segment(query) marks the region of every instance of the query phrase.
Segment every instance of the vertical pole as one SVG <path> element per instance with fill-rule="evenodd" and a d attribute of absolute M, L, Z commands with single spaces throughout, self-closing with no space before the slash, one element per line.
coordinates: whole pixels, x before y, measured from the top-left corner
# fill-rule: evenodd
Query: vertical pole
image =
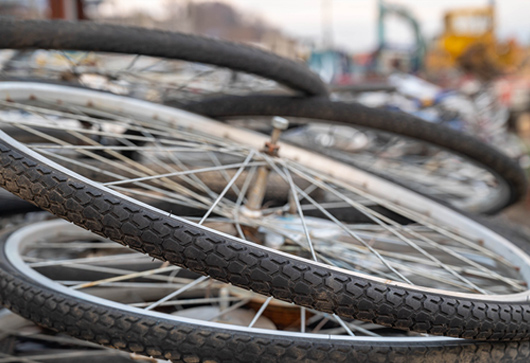
<path fill-rule="evenodd" d="M 377 25 L 378 43 L 378 48 L 381 49 L 384 47 L 385 29 L 384 25 L 385 11 L 385 6 L 383 2 L 383 0 L 379 0 L 378 3 L 378 21 Z"/>
<path fill-rule="evenodd" d="M 51 13 L 49 18 L 54 19 L 77 20 L 86 19 L 83 8 L 82 0 L 48 0 L 49 7 Z"/>
<path fill-rule="evenodd" d="M 50 17 L 52 19 L 64 19 L 66 15 L 65 8 L 64 4 L 65 5 L 63 0 L 48 0 L 49 6 L 51 12 Z"/>
<path fill-rule="evenodd" d="M 321 16 L 322 38 L 322 42 L 323 48 L 331 48 L 333 45 L 333 32 L 332 28 L 333 24 L 332 3 L 332 0 L 321 0 Z"/>

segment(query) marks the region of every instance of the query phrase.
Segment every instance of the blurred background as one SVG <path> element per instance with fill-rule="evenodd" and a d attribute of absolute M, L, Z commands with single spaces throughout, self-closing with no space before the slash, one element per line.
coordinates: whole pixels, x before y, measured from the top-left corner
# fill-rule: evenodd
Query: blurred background
<path fill-rule="evenodd" d="M 413 113 L 428 120 L 431 116 L 425 111 L 451 89 L 470 96 L 485 84 L 493 91 L 494 102 L 508 110 L 506 124 L 510 132 L 516 135 L 526 149 L 520 159 L 523 166 L 530 167 L 528 152 L 530 141 L 530 23 L 526 18 L 530 12 L 530 0 L 432 0 L 426 1 L 402 0 L 215 0 L 0 0 L 0 17 L 12 18 L 86 20 L 183 32 L 250 44 L 305 63 L 321 76 L 333 90 L 362 86 L 370 90 L 390 88 L 407 97 L 407 101 L 400 101 L 395 105 L 387 98 L 375 102 L 373 92 L 369 100 L 363 99 L 364 103 L 379 106 L 383 103 L 404 110 L 404 103 L 414 100 Z"/>
<path fill-rule="evenodd" d="M 504 101 L 518 109 L 529 103 L 530 71 L 527 60 L 530 53 L 530 25 L 525 17 L 530 13 L 530 2 L 523 0 L 432 0 L 419 2 L 412 0 L 292 0 L 286 1 L 228 0 L 0 0 L 0 16 L 20 18 L 61 18 L 71 20 L 91 20 L 199 34 L 211 37 L 253 44 L 287 57 L 300 59 L 306 62 L 330 84 L 347 84 L 363 82 L 385 76 L 397 70 L 414 74 L 443 87 L 460 87 L 463 75 L 479 77 L 482 81 L 503 78 L 499 85 Z M 518 80 L 506 79 L 508 75 L 515 76 Z"/>

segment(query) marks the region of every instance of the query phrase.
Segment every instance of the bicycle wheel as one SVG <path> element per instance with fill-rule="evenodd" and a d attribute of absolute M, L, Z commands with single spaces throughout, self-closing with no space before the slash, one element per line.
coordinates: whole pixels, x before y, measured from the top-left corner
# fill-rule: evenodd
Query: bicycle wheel
<path fill-rule="evenodd" d="M 458 212 L 404 188 L 352 167 L 289 145 L 282 145 L 278 155 L 276 140 L 284 119 L 275 120 L 277 127 L 271 138 L 168 107 L 93 91 L 56 86 L 3 83 L 0 87 L 2 98 L 2 124 L 19 127 L 40 137 L 43 141 L 26 146 L 2 133 L 1 182 L 3 187 L 53 213 L 108 238 L 154 257 L 247 289 L 316 310 L 396 328 L 441 335 L 494 340 L 527 338 L 529 334 L 528 317 L 530 313 L 526 283 L 530 268 L 529 257 L 506 239 Z M 263 200 L 268 174 L 277 174 L 291 190 L 286 200 Z M 199 178 L 202 172 L 216 172 L 219 179 L 227 180 L 225 188 L 219 194 Z M 138 201 L 136 195 L 172 202 L 176 209 L 163 211 Z M 175 216 L 181 205 L 202 211 L 202 216 Z M 64 138 L 48 137 L 42 128 L 64 133 Z M 362 214 L 370 223 L 348 219 L 355 214 Z M 82 176 L 67 168 L 73 164 L 85 171 Z M 98 175 L 113 178 L 110 182 L 98 183 Z M 308 182 L 309 186 L 297 186 L 298 179 Z M 160 170 L 151 169 L 149 165 L 158 165 Z M 98 161 L 97 169 L 90 161 Z"/>
<path fill-rule="evenodd" d="M 188 98 L 199 99 L 212 94 L 247 94 L 251 89 L 269 92 L 296 92 L 309 95 L 325 95 L 327 91 L 321 80 L 303 64 L 280 57 L 253 47 L 190 35 L 152 30 L 86 22 L 42 21 L 23 21 L 1 20 L 0 31 L 5 35 L 0 42 L 0 48 L 9 53 L 0 68 L 2 78 L 15 78 L 76 83 L 82 86 L 164 102 Z"/>
<path fill-rule="evenodd" d="M 309 126 L 292 130 L 286 140 L 358 167 L 469 212 L 493 214 L 522 199 L 525 195 L 527 186 L 525 174 L 516 161 L 476 140 L 438 125 L 433 125 L 409 115 L 369 108 L 358 104 L 348 104 L 320 99 L 307 99 L 269 96 L 249 96 L 245 97 L 224 97 L 186 105 L 186 109 L 206 116 L 235 121 L 254 119 L 267 124 L 267 116 L 289 117 L 289 121 Z M 333 149 L 332 143 L 341 142 L 351 148 L 351 153 Z M 338 127 L 329 124 L 343 125 Z M 248 121 L 244 126 L 249 127 Z"/>
<path fill-rule="evenodd" d="M 0 247 L 0 274 L 5 282 L 0 293 L 2 301 L 23 316 L 27 316 L 44 326 L 111 347 L 175 361 L 253 361 L 282 362 L 321 361 L 332 358 L 338 362 L 349 361 L 369 361 L 422 362 L 426 360 L 473 362 L 501 361 L 512 362 L 525 362 L 530 353 L 528 341 L 491 343 L 403 334 L 370 324 L 342 321 L 347 331 L 331 316 L 273 300 L 263 302 L 259 297 L 215 281 L 209 281 L 173 266 L 164 265 L 98 237 L 63 221 L 55 220 L 26 226 L 11 234 L 4 233 Z M 35 299 L 26 298 L 35 294 Z"/>

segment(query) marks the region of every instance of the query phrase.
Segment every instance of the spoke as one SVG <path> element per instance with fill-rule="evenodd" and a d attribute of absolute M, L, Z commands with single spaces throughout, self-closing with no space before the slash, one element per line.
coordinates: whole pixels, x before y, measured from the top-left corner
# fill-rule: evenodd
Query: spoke
<path fill-rule="evenodd" d="M 226 309 L 221 311 L 208 319 L 208 321 L 211 321 L 224 315 L 228 313 L 238 309 L 243 306 L 249 303 L 252 300 L 249 298 L 242 300 Z"/>
<path fill-rule="evenodd" d="M 241 301 L 241 299 L 236 297 L 225 297 L 223 298 L 201 298 L 181 300 L 173 301 L 168 301 L 160 304 L 157 306 L 176 306 L 187 305 L 202 304 L 221 303 L 228 302 Z M 144 307 L 149 306 L 152 302 L 143 302 L 139 303 L 128 304 L 131 306 L 143 308 Z"/>
<path fill-rule="evenodd" d="M 196 286 L 205 281 L 209 279 L 209 277 L 207 276 L 203 276 L 186 285 L 170 294 L 146 307 L 145 306 L 145 310 L 151 310 L 171 299 L 188 290 L 191 288 Z"/>
<path fill-rule="evenodd" d="M 306 331 L 306 308 L 302 307 L 300 309 L 300 331 L 301 333 L 305 333 Z"/>
<path fill-rule="evenodd" d="M 158 188 L 145 186 L 145 188 L 149 190 L 157 192 L 157 194 L 149 193 L 141 191 L 142 190 L 124 188 L 112 186 L 111 189 L 122 192 L 125 195 L 134 195 L 144 197 L 146 201 L 150 201 L 155 200 L 162 202 L 166 202 L 174 204 L 178 206 L 191 207 L 199 209 L 206 209 L 209 204 L 204 204 L 197 201 L 178 194 L 173 193 L 158 189 Z M 170 214 L 174 214 L 172 210 L 169 210 Z"/>
<path fill-rule="evenodd" d="M 128 270 L 112 267 L 99 266 L 95 265 L 79 264 L 69 264 L 68 268 L 105 273 L 117 275 L 128 275 L 133 274 L 138 272 L 136 271 Z M 143 275 L 142 278 L 159 281 L 167 282 L 171 283 L 175 282 L 186 283 L 191 279 L 183 278 L 179 278 L 162 275 Z M 172 272 L 178 272 L 181 268 L 175 268 Z M 148 259 L 146 255 L 141 257 L 146 257 L 145 260 L 151 261 L 151 259 Z"/>
<path fill-rule="evenodd" d="M 132 69 L 136 63 L 142 56 L 141 54 L 136 54 L 131 61 L 125 68 L 124 71 L 127 71 Z"/>
<path fill-rule="evenodd" d="M 183 283 L 171 283 L 149 282 L 107 282 L 98 286 L 102 288 L 106 288 L 111 290 L 115 288 L 136 289 L 151 289 L 155 290 L 164 289 L 179 289 L 185 284 L 189 283 L 190 279 L 184 279 L 187 280 Z M 68 287 L 79 285 L 80 283 L 85 284 L 89 284 L 93 281 L 81 281 L 77 280 L 73 281 L 63 280 L 54 280 L 55 282 L 59 283 Z M 175 279 L 176 281 L 181 279 Z"/>
<path fill-rule="evenodd" d="M 179 194 L 147 184 L 138 182 L 135 182 L 134 185 L 151 191 L 158 194 L 151 194 L 132 189 L 121 188 L 115 186 L 111 186 L 113 189 L 122 191 L 125 194 L 129 193 L 143 196 L 157 200 L 188 206 L 193 206 L 199 208 L 205 208 L 210 204 L 208 199 L 202 204 L 198 201 L 188 198 L 183 195 Z M 51 153 L 41 150 L 40 152 L 44 155 L 61 160 L 86 169 L 97 172 L 103 175 L 122 180 L 126 178 L 122 176 L 105 170 L 103 170 L 89 164 L 81 163 L 79 161 L 56 154 Z M 167 196 L 165 198 L 161 197 L 163 195 Z"/>
<path fill-rule="evenodd" d="M 122 281 L 150 275 L 163 273 L 175 270 L 180 270 L 180 267 L 176 266 L 170 266 L 168 267 L 163 267 L 155 269 L 139 272 L 132 273 L 125 275 L 117 276 L 105 279 L 103 279 L 83 284 L 72 286 L 70 288 L 77 290 L 96 286 L 107 283 L 112 282 Z"/>
<path fill-rule="evenodd" d="M 385 256 L 403 261 L 415 263 L 423 265 L 427 265 L 427 267 L 433 267 L 437 265 L 431 261 L 430 261 L 401 253 L 393 252 L 383 250 L 379 252 Z M 449 265 L 451 269 L 461 273 L 486 278 L 493 278 L 488 273 L 470 268 L 460 267 L 462 266 Z M 357 253 L 366 254 L 369 252 L 361 246 L 357 247 L 347 243 L 335 240 L 333 243 L 336 247 L 349 249 Z M 321 239 L 313 239 L 322 243 L 322 247 L 318 247 L 319 253 L 326 253 L 322 250 L 330 243 Z M 512 284 L 519 285 L 524 285 L 524 281 L 508 278 L 506 279 L 512 282 Z M 402 266 L 399 268 L 407 268 L 408 270 L 413 271 L 412 269 L 406 267 L 406 265 L 398 263 L 394 261 L 388 261 L 394 266 Z M 383 240 L 375 234 L 371 239 Z M 338 257 L 334 254 L 335 258 L 343 259 L 344 256 Z"/>
<path fill-rule="evenodd" d="M 181 185 L 167 179 L 165 175 L 155 176 L 142 177 L 134 179 L 128 179 L 117 181 L 113 183 L 107 183 L 107 185 L 121 184 L 130 181 L 153 180 L 157 181 L 161 179 L 162 186 L 168 183 L 167 187 L 192 196 L 196 199 L 209 205 L 208 199 L 201 196 L 184 187 Z M 111 165 L 116 168 L 138 175 L 146 175 L 136 171 L 118 163 L 113 162 L 108 159 L 85 150 L 77 150 L 81 153 L 100 161 Z M 112 156 L 121 160 L 134 166 L 141 166 L 141 169 L 149 174 L 156 174 L 155 172 L 128 158 L 118 153 L 107 150 Z M 22 125 L 17 125 L 20 127 L 39 136 L 50 139 L 61 144 L 65 144 L 62 140 L 56 139 L 38 131 L 29 129 Z M 78 137 L 79 137 L 88 143 L 95 144 L 92 140 L 84 137 L 77 133 L 73 133 Z M 192 173 L 193 171 L 185 172 L 169 173 L 169 175 L 174 174 L 183 174 Z M 53 154 L 54 158 L 59 155 Z"/>
<path fill-rule="evenodd" d="M 212 191 L 197 175 L 191 174 L 188 178 L 188 176 L 182 179 L 188 181 L 192 185 L 194 184 L 199 187 L 209 195 L 212 199 L 217 197 L 217 194 Z M 172 162 L 173 162 L 184 171 L 190 170 L 176 155 L 176 153 L 172 152 L 165 152 Z M 167 149 L 160 144 L 160 148 L 163 150 Z M 172 171 L 177 171 L 172 168 L 171 167 Z M 157 141 L 157 145 L 159 144 Z"/>
<path fill-rule="evenodd" d="M 239 168 L 249 166 L 264 165 L 260 162 L 251 163 L 246 161 L 245 162 L 205 168 L 188 170 L 189 171 L 181 171 L 151 176 L 137 178 L 125 179 L 117 181 L 105 183 L 102 183 L 102 185 L 107 186 L 111 186 L 130 183 L 134 182 L 138 182 L 168 177 L 175 176 L 194 174 L 213 171 Z"/>
<path fill-rule="evenodd" d="M 325 203 L 320 203 L 323 208 L 330 209 L 337 208 L 335 209 L 351 207 L 348 203 L 341 202 L 329 202 Z M 271 214 L 279 212 L 285 212 L 289 210 L 289 204 L 282 205 L 284 206 L 264 209 L 262 211 L 263 214 Z M 312 211 L 317 210 L 317 207 L 309 204 L 305 204 L 301 206 L 302 211 Z M 303 191 L 308 195 L 311 193 L 306 190 Z M 301 194 L 297 192 L 297 195 Z M 299 201 L 303 200 L 299 198 Z"/>
<path fill-rule="evenodd" d="M 76 69 L 79 65 L 64 51 L 63 50 L 59 50 L 58 53 L 62 55 L 68 62 L 70 66 L 69 67 L 70 71 L 75 75 L 78 73 Z M 85 56 L 82 58 L 85 59 L 87 55 L 87 54 L 85 51 Z"/>
<path fill-rule="evenodd" d="M 252 328 L 261 316 L 266 309 L 272 299 L 272 297 L 268 297 L 264 303 L 262 305 L 256 314 L 251 322 L 248 326 L 248 328 Z"/>
<path fill-rule="evenodd" d="M 75 259 L 71 259 L 56 261 L 47 261 L 32 263 L 28 265 L 33 268 L 47 266 L 63 266 L 72 264 L 89 263 L 93 264 L 99 262 L 132 261 L 139 259 L 145 259 L 145 256 L 135 254 L 131 251 L 130 253 L 108 256 L 102 256 L 82 258 Z M 120 247 L 119 245 L 116 246 Z"/>
<path fill-rule="evenodd" d="M 165 59 L 158 59 L 160 60 L 156 60 L 151 64 L 142 68 L 138 69 L 135 70 L 135 73 L 140 72 L 144 72 L 151 69 L 151 68 L 156 67 L 156 66 L 167 62 L 167 60 Z"/>
<path fill-rule="evenodd" d="M 234 221 L 236 229 L 240 237 L 244 240 L 246 240 L 246 238 L 240 224 L 239 219 L 239 213 L 244 199 L 249 187 L 250 187 L 250 183 L 254 178 L 257 168 L 256 166 L 253 166 L 247 174 L 246 178 L 237 199 L 234 210 Z"/>
<path fill-rule="evenodd" d="M 316 262 L 318 262 L 317 258 L 315 254 L 313 243 L 311 241 L 303 213 L 302 212 L 296 189 L 290 173 L 286 167 L 284 166 L 283 170 L 290 186 L 291 192 L 296 205 L 296 208 L 299 214 L 302 224 L 307 242 L 310 248 L 313 260 Z M 341 318 L 334 314 L 334 318 L 343 326 L 344 326 L 349 335 L 354 335 Z"/>
<path fill-rule="evenodd" d="M 171 152 L 170 148 L 164 147 L 160 143 L 149 131 L 142 127 L 142 135 L 150 138 L 155 145 L 157 151 L 162 152 L 166 155 L 179 167 L 184 171 L 189 170 L 180 160 L 180 159 L 176 157 L 175 152 Z M 215 198 L 216 194 L 210 189 L 195 175 L 191 175 L 190 177 L 186 176 L 181 176 L 182 180 L 188 181 L 192 186 L 194 182 L 204 190 L 211 198 Z M 156 155 L 148 154 L 143 154 L 167 171 L 172 172 L 176 172 L 177 170 L 169 165 L 168 163 L 159 159 Z M 126 140 L 129 144 L 135 145 L 128 140 Z"/>
<path fill-rule="evenodd" d="M 476 243 L 469 240 L 460 235 L 456 232 L 451 231 L 445 227 L 443 228 L 430 223 L 428 216 L 406 209 L 387 200 L 384 200 L 371 194 L 369 194 L 350 184 L 346 184 L 338 180 L 331 181 L 344 189 L 345 189 L 370 200 L 376 204 L 381 205 L 390 210 L 419 223 L 432 230 L 473 249 L 478 250 L 489 257 L 495 259 L 509 267 L 516 268 L 512 265 L 509 262 Z M 321 178 L 329 181 L 329 179 L 322 175 L 320 175 Z M 404 225 L 402 228 L 406 228 Z"/>
<path fill-rule="evenodd" d="M 42 242 L 31 247 L 38 249 L 43 248 L 69 249 L 71 248 L 88 249 L 92 248 L 105 249 L 114 249 L 122 247 L 114 242 L 109 242 L 105 243 L 101 242 L 70 242 L 66 244 L 62 243 Z"/>
<path fill-rule="evenodd" d="M 318 261 L 317 256 L 316 258 L 314 247 L 312 242 L 310 236 L 306 223 L 300 204 L 294 184 L 291 175 L 288 170 L 288 169 L 284 167 L 284 171 L 288 181 L 293 198 L 295 202 L 297 211 L 299 215 L 305 235 L 306 240 L 311 252 L 312 257 L 314 261 Z"/>
<path fill-rule="evenodd" d="M 367 242 L 352 231 L 345 225 L 323 208 L 312 198 L 297 186 L 295 186 L 299 194 L 300 194 L 311 203 L 317 207 L 323 214 L 336 224 L 348 234 L 353 238 L 358 241 L 362 244 L 367 248 L 391 271 L 398 277 L 402 280 L 410 284 L 413 283 L 398 271 L 392 267 L 384 257 Z M 266 159 L 271 167 L 280 175 L 285 179 L 287 178 L 278 167 L 267 156 Z"/>
<path fill-rule="evenodd" d="M 149 134 L 156 136 L 156 141 L 162 144 L 186 146 L 201 148 L 212 151 L 232 151 L 241 150 L 241 148 L 228 143 L 224 140 L 210 135 L 193 133 L 177 129 L 169 122 L 162 123 L 152 119 L 145 122 L 129 117 L 124 117 L 93 108 L 87 108 L 77 105 L 60 106 L 67 108 L 70 112 L 65 112 L 49 109 L 59 107 L 55 101 L 39 99 L 41 103 L 45 104 L 48 108 L 39 107 L 15 102 L 0 100 L 0 105 L 17 110 L 21 109 L 47 122 L 43 123 L 24 120 L 21 115 L 14 120 L 4 119 L 2 121 L 16 126 L 21 124 L 43 128 L 64 131 L 64 120 L 51 119 L 45 116 L 53 116 L 99 126 L 98 130 L 69 126 L 68 130 L 84 134 L 121 138 L 126 137 L 130 140 L 149 142 L 154 142 L 155 140 L 143 136 L 124 134 L 101 130 L 101 128 L 111 125 L 119 126 L 132 131 L 142 132 L 149 128 Z M 85 112 L 98 115 L 102 118 L 87 116 Z M 172 137 L 176 137 L 180 140 L 167 139 L 168 135 Z M 57 121 L 61 121 L 61 125 L 57 125 Z M 204 144 L 205 141 L 212 145 Z"/>
<path fill-rule="evenodd" d="M 350 204 L 366 216 L 396 236 L 410 246 L 427 257 L 432 261 L 455 277 L 474 289 L 481 293 L 487 294 L 487 291 L 479 287 L 461 275 L 449 266 L 443 263 L 396 230 L 396 228 L 392 228 L 385 223 L 406 231 L 417 236 L 430 245 L 451 255 L 489 274 L 493 278 L 500 280 L 523 291 L 527 288 L 515 285 L 512 280 L 504 277 L 492 271 L 487 269 L 483 266 L 468 259 L 456 253 L 449 248 L 442 246 L 435 242 L 413 231 L 409 231 L 407 227 L 399 225 L 394 221 L 372 210 L 357 203 L 334 189 L 330 188 L 323 182 L 317 180 L 300 171 L 294 170 L 299 176 L 304 177 L 341 198 Z"/>
<path fill-rule="evenodd" d="M 23 357 L 4 358 L 0 359 L 0 363 L 17 362 L 21 361 L 28 362 L 34 362 L 52 360 L 71 358 L 89 357 L 114 356 L 118 356 L 124 354 L 118 351 L 108 350 L 98 350 L 96 351 L 84 350 L 81 351 L 71 351 L 63 353 L 48 354 L 38 355 L 32 355 L 31 359 Z"/>
<path fill-rule="evenodd" d="M 332 314 L 333 318 L 340 324 L 347 333 L 347 334 L 351 336 L 355 336 L 355 335 L 347 324 L 339 317 L 335 314 Z"/>
<path fill-rule="evenodd" d="M 214 202 L 208 211 L 207 211 L 198 224 L 200 225 L 207 219 L 211 212 L 215 209 L 217 205 L 239 177 L 246 167 L 249 166 L 250 162 L 252 159 L 254 155 L 254 151 L 251 151 L 244 162 L 243 162 L 241 166 L 224 189 L 220 194 L 219 196 Z"/>
<path fill-rule="evenodd" d="M 209 69 L 211 70 L 206 70 L 193 76 L 185 82 L 180 86 L 174 87 L 175 86 L 171 86 L 167 87 L 170 88 L 175 91 L 178 91 L 183 89 L 187 87 L 190 83 L 199 79 L 207 75 L 211 74 L 215 72 L 215 69 Z"/>
<path fill-rule="evenodd" d="M 97 344 L 86 341 L 81 340 L 71 337 L 66 337 L 36 333 L 29 334 L 23 332 L 15 331 L 3 328 L 0 328 L 0 331 L 7 333 L 13 336 L 24 338 L 31 337 L 29 338 L 42 341 L 46 341 L 63 344 L 67 344 L 71 346 L 75 346 L 84 347 L 101 350 L 110 350 L 107 348 L 105 348 Z"/>
<path fill-rule="evenodd" d="M 222 165 L 217 156 L 212 152 L 207 152 L 208 155 L 216 166 L 222 166 Z M 226 179 L 224 180 L 228 183 L 230 181 L 230 177 L 224 168 L 220 170 L 221 175 Z M 233 190 L 236 195 L 239 195 L 240 192 L 237 186 L 234 184 L 232 187 Z"/>
<path fill-rule="evenodd" d="M 17 357 L 7 354 L 0 352 L 0 357 L 4 357 L 0 359 L 0 363 L 16 363 L 20 362 L 31 363 L 39 363 L 39 362 L 34 360 L 27 357 Z"/>

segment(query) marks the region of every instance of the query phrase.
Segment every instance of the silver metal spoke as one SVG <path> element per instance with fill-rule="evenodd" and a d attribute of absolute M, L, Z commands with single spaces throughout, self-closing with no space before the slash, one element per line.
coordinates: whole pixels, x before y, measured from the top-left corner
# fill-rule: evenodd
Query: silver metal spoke
<path fill-rule="evenodd" d="M 208 304 L 226 302 L 230 302 L 241 301 L 241 299 L 236 297 L 226 298 L 202 298 L 190 299 L 171 301 L 167 301 L 158 305 L 162 307 L 165 306 L 178 306 L 187 305 L 204 304 Z M 152 303 L 150 302 L 142 302 L 140 303 L 133 303 L 128 305 L 141 308 L 148 306 Z"/>
<path fill-rule="evenodd" d="M 162 267 L 154 269 L 122 275 L 104 279 L 72 286 L 70 288 L 77 290 L 92 287 L 111 282 L 123 281 L 126 280 L 163 273 L 182 269 L 177 266 L 170 266 L 168 267 Z"/>
<path fill-rule="evenodd" d="M 293 198 L 295 202 L 297 211 L 299 215 L 301 221 L 305 236 L 309 249 L 310 249 L 313 260 L 318 262 L 315 252 L 307 226 L 305 220 L 300 204 L 300 202 L 298 198 L 298 194 L 296 190 L 290 173 L 287 168 L 284 167 L 283 169 L 288 181 Z"/>
<path fill-rule="evenodd" d="M 125 179 L 117 181 L 112 182 L 102 183 L 102 185 L 107 186 L 111 186 L 130 183 L 151 180 L 168 177 L 186 175 L 207 172 L 240 168 L 244 166 L 258 166 L 264 164 L 261 162 L 250 163 L 250 161 L 245 161 L 242 163 L 231 164 L 219 166 L 215 166 L 199 169 L 195 169 L 184 171 L 180 171 L 169 173 L 156 175 L 137 178 Z"/>
<path fill-rule="evenodd" d="M 107 256 L 100 256 L 81 258 L 53 261 L 46 261 L 31 263 L 28 265 L 33 268 L 39 267 L 50 266 L 64 266 L 74 264 L 83 264 L 87 263 L 92 264 L 102 262 L 130 261 L 139 260 L 137 259 L 144 260 L 146 256 L 140 255 L 136 255 L 132 251 L 127 253 L 123 254 Z"/>
<path fill-rule="evenodd" d="M 203 276 L 199 278 L 188 284 L 168 295 L 144 308 L 146 310 L 151 310 L 164 303 L 172 299 L 182 293 L 208 280 L 210 278 L 207 276 Z"/>
<path fill-rule="evenodd" d="M 312 198 L 302 190 L 296 186 L 297 192 L 314 205 L 328 218 L 336 224 L 353 238 L 358 241 L 371 251 L 370 252 L 377 256 L 382 263 L 399 278 L 403 281 L 412 284 L 412 282 L 391 266 L 381 254 L 372 247 L 371 247 L 369 243 L 365 241 L 352 231 L 345 225 L 332 215 L 328 211 L 324 209 Z M 268 163 L 270 167 L 276 170 L 276 172 L 284 178 L 287 178 L 279 169 L 270 158 L 264 156 Z"/>
<path fill-rule="evenodd" d="M 390 227 L 385 223 L 389 223 L 394 226 L 404 229 L 405 227 L 397 225 L 397 223 L 373 211 L 368 208 L 357 203 L 334 189 L 330 188 L 322 182 L 317 180 L 302 172 L 296 169 L 292 170 L 301 177 L 311 181 L 321 187 L 340 197 L 376 223 L 385 228 L 407 244 L 427 257 L 457 278 L 482 293 L 486 293 L 486 291 L 477 286 L 464 277 L 459 274 L 448 266 L 440 261 L 436 258 L 397 231 L 396 229 Z M 462 261 L 471 262 L 474 267 L 487 271 L 484 267 L 452 252 L 453 257 L 459 257 Z M 440 245 L 435 243 L 424 237 L 419 236 L 425 241 L 435 247 L 442 249 Z M 505 279 L 499 275 L 494 277 L 496 277 L 501 279 L 508 284 L 513 284 L 510 280 Z M 444 248 L 445 253 L 450 249 Z M 385 218 L 385 222 L 381 220 Z"/>
<path fill-rule="evenodd" d="M 0 363 L 6 363 L 17 362 L 21 361 L 22 358 L 24 362 L 33 362 L 53 360 L 60 359 L 70 358 L 87 357 L 95 357 L 93 358 L 104 356 L 118 356 L 122 354 L 121 352 L 109 350 L 102 350 L 92 351 L 83 350 L 79 351 L 71 351 L 63 353 L 48 354 L 36 355 L 32 355 L 31 358 L 19 357 L 4 358 L 0 359 Z"/>
<path fill-rule="evenodd" d="M 302 307 L 300 309 L 300 331 L 301 333 L 305 333 L 306 331 L 306 308 Z"/>
<path fill-rule="evenodd" d="M 209 210 L 207 211 L 198 224 L 200 225 L 207 219 L 210 214 L 217 206 L 224 196 L 232 186 L 239 177 L 246 167 L 251 166 L 250 162 L 254 156 L 254 152 L 252 150 L 230 181 L 219 195 L 219 196 L 212 204 Z"/>
<path fill-rule="evenodd" d="M 332 314 L 333 318 L 338 322 L 347 333 L 347 334 L 351 336 L 355 336 L 355 335 L 347 324 L 339 317 L 335 314 Z"/>
<path fill-rule="evenodd" d="M 247 174 L 246 178 L 237 199 L 234 209 L 234 223 L 237 231 L 241 239 L 246 240 L 246 238 L 239 221 L 239 214 L 241 207 L 251 183 L 257 170 L 257 166 L 253 166 Z"/>
<path fill-rule="evenodd" d="M 250 302 L 252 300 L 249 298 L 242 300 L 226 309 L 222 310 L 218 313 L 211 317 L 209 317 L 208 321 L 211 321 L 220 317 L 226 314 L 236 310 L 242 307 Z"/>
<path fill-rule="evenodd" d="M 268 297 L 264 303 L 262 305 L 258 311 L 255 315 L 250 323 L 249 322 L 248 328 L 252 328 L 261 316 L 268 306 L 270 302 L 273 298 L 272 297 Z"/>

